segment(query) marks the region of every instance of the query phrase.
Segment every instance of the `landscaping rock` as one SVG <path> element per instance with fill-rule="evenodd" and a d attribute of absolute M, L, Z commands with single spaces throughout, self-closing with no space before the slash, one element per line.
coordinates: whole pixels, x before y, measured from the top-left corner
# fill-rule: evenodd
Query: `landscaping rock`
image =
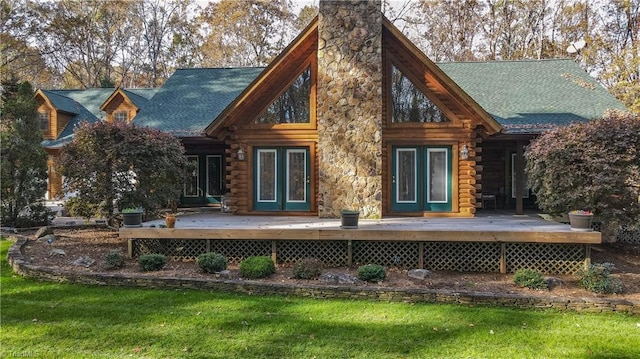
<path fill-rule="evenodd" d="M 56 236 L 52 234 L 49 234 L 45 236 L 40 238 L 41 240 L 45 241 L 49 244 L 52 244 L 57 238 Z"/>
<path fill-rule="evenodd" d="M 95 262 L 95 260 L 88 257 L 80 257 L 72 263 L 73 265 L 87 267 L 87 268 L 94 264 Z"/>
<path fill-rule="evenodd" d="M 38 239 L 49 235 L 53 235 L 53 229 L 50 227 L 45 227 L 47 226 L 39 228 L 35 235 L 35 238 Z"/>
<path fill-rule="evenodd" d="M 66 252 L 64 250 L 57 248 L 53 248 L 49 253 L 50 256 L 58 255 L 61 256 L 66 256 Z"/>
<path fill-rule="evenodd" d="M 555 287 L 564 285 L 565 283 L 562 279 L 555 277 L 544 277 L 545 280 L 549 289 L 555 288 Z"/>
<path fill-rule="evenodd" d="M 408 277 L 415 279 L 423 280 L 432 273 L 428 270 L 424 269 L 413 269 L 408 271 Z"/>
<path fill-rule="evenodd" d="M 214 273 L 214 276 L 217 278 L 228 279 L 232 279 L 232 275 L 230 271 L 228 270 L 224 270 L 219 272 Z"/>
<path fill-rule="evenodd" d="M 343 273 L 323 273 L 319 278 L 320 282 L 331 284 L 355 284 L 358 280 L 357 278 L 347 274 Z"/>

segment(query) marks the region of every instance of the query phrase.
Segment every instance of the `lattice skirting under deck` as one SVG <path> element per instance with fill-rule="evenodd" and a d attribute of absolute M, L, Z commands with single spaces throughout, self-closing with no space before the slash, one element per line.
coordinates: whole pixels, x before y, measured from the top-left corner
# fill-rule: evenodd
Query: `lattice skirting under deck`
<path fill-rule="evenodd" d="M 230 264 L 237 264 L 249 256 L 271 256 L 281 265 L 291 265 L 301 259 L 312 257 L 322 260 L 327 267 L 354 266 L 366 264 L 379 264 L 387 267 L 412 268 L 424 268 L 436 271 L 485 272 L 507 272 L 512 273 L 521 268 L 528 268 L 551 274 L 574 274 L 589 263 L 590 252 L 587 244 L 506 243 L 468 242 L 421 242 L 399 241 L 313 241 L 297 240 L 289 241 L 247 240 L 156 239 L 132 239 L 130 243 L 130 255 L 136 257 L 142 254 L 159 253 L 166 255 L 173 260 L 184 261 L 195 260 L 199 254 L 210 252 L 216 252 L 225 256 Z"/>

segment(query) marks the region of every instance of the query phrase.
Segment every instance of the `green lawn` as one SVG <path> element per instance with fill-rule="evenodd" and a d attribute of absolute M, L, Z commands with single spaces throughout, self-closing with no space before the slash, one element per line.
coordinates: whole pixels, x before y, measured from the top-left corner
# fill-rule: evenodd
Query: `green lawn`
<path fill-rule="evenodd" d="M 526 310 L 435 304 L 413 304 L 342 300 L 319 300 L 283 297 L 259 297 L 188 290 L 155 290 L 101 287 L 40 282 L 15 276 L 5 262 L 10 242 L 2 240 L 0 357 L 75 358 L 256 358 L 511 358 L 640 358 L 640 317 L 618 314 L 581 314 L 569 312 Z"/>

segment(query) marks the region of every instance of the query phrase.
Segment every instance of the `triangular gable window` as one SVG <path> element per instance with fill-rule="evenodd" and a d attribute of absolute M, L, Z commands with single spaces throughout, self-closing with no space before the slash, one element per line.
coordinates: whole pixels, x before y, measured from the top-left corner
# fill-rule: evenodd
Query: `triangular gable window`
<path fill-rule="evenodd" d="M 392 65 L 392 98 L 393 104 L 392 122 L 397 123 L 432 123 L 449 122 L 449 120 L 441 110 L 410 80 L 398 69 Z"/>
<path fill-rule="evenodd" d="M 265 112 L 255 120 L 255 124 L 285 124 L 306 123 L 310 123 L 310 103 L 311 81 L 311 69 L 309 66 L 291 85 L 288 89 L 272 102 Z"/>

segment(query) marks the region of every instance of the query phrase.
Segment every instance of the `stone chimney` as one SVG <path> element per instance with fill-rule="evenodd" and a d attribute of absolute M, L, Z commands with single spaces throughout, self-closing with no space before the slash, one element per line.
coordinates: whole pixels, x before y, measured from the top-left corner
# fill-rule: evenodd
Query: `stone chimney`
<path fill-rule="evenodd" d="M 317 107 L 319 172 L 319 217 L 338 218 L 342 209 L 360 210 L 362 218 L 380 218 L 382 214 L 382 68 L 382 23 L 381 0 L 359 1 L 319 0 Z"/>

